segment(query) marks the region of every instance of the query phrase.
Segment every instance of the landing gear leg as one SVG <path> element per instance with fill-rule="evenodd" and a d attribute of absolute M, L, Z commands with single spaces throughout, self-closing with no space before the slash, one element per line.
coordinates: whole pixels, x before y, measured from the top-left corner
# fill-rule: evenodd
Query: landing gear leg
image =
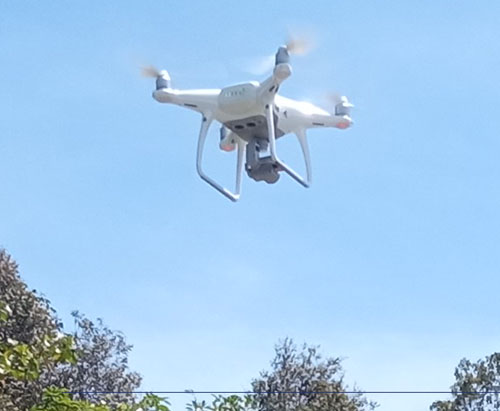
<path fill-rule="evenodd" d="M 236 174 L 235 191 L 233 192 L 218 183 L 207 175 L 205 173 L 202 168 L 202 161 L 205 142 L 208 131 L 213 119 L 211 114 L 203 115 L 199 136 L 197 151 L 197 160 L 196 164 L 198 173 L 202 179 L 222 194 L 234 202 L 238 200 L 240 196 L 241 186 L 241 179 L 243 167 L 243 160 L 246 149 L 246 143 L 242 141 L 238 141 Z"/>
<path fill-rule="evenodd" d="M 272 161 L 279 167 L 279 169 L 284 171 L 299 183 L 305 187 L 310 187 L 311 177 L 309 152 L 306 139 L 305 132 L 300 132 L 297 136 L 301 145 L 306 165 L 306 177 L 305 179 L 278 158 L 276 151 L 276 144 L 273 113 L 273 105 L 269 103 L 266 107 L 266 116 L 268 132 L 270 153 Z"/>

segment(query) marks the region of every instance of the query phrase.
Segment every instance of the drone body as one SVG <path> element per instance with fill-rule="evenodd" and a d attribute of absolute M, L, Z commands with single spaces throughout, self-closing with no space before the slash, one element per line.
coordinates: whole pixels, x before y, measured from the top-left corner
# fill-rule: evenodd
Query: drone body
<path fill-rule="evenodd" d="M 236 201 L 240 198 L 242 172 L 244 165 L 249 177 L 257 181 L 264 181 L 274 184 L 279 178 L 279 173 L 284 171 L 305 187 L 309 187 L 311 180 L 311 163 L 306 134 L 307 129 L 321 127 L 335 127 L 343 130 L 351 125 L 350 110 L 352 106 L 344 96 L 339 98 L 335 105 L 335 112 L 331 113 L 310 103 L 288 99 L 277 94 L 282 82 L 290 76 L 292 71 L 289 62 L 289 47 L 283 46 L 278 49 L 272 75 L 263 82 L 249 82 L 218 89 L 188 90 L 178 90 L 170 88 L 170 77 L 166 71 L 154 72 L 156 79 L 156 89 L 153 93 L 153 98 L 162 103 L 171 103 L 194 110 L 203 114 L 197 150 L 197 170 L 201 178 L 232 201 Z M 237 150 L 237 164 L 235 190 L 230 191 L 205 174 L 202 168 L 202 162 L 205 140 L 210 126 L 213 121 L 221 123 L 220 136 L 220 148 L 225 151 Z M 302 177 L 282 161 L 278 156 L 276 150 L 276 139 L 291 133 L 297 136 L 303 153 L 306 169 L 306 178 Z"/>

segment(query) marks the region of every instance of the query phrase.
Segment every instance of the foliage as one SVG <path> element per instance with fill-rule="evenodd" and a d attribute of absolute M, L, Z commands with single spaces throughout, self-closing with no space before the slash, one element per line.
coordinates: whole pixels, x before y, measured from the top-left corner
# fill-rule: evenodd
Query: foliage
<path fill-rule="evenodd" d="M 140 385 L 140 377 L 137 373 L 128 371 L 127 356 L 131 348 L 120 333 L 111 331 L 99 320 L 96 325 L 78 313 L 73 313 L 78 329 L 73 335 L 63 334 L 62 324 L 48 300 L 34 291 L 30 291 L 19 276 L 17 265 L 5 251 L 0 248 L 0 410 L 24 411 L 41 401 L 43 391 L 51 386 L 66 387 L 73 391 L 115 391 L 128 392 L 135 391 Z M 115 408 L 125 402 L 134 403 L 133 393 L 95 397 L 86 400 L 97 403 L 105 400 L 105 404 Z M 75 399 L 82 399 L 83 396 L 75 395 Z"/>
<path fill-rule="evenodd" d="M 204 401 L 199 402 L 195 400 L 188 404 L 187 405 L 187 411 L 245 411 L 256 410 L 255 396 L 251 395 L 240 396 L 236 395 L 231 395 L 227 397 L 220 395 L 215 395 L 211 405 L 209 405 Z"/>
<path fill-rule="evenodd" d="M 474 363 L 466 359 L 461 360 L 455 371 L 455 382 L 450 390 L 454 393 L 452 400 L 435 402 L 431 405 L 430 409 L 434 411 L 451 411 L 500 410 L 500 397 L 498 393 L 500 390 L 500 353 L 495 353 Z"/>
<path fill-rule="evenodd" d="M 75 355 L 72 338 L 61 334 L 60 330 L 62 326 L 48 300 L 32 291 L 28 290 L 24 282 L 19 278 L 16 264 L 4 250 L 0 250 L 0 409 L 13 410 L 26 410 L 39 399 L 44 387 L 39 377 L 45 372 L 54 368 L 60 362 L 66 361 L 75 362 Z"/>
<path fill-rule="evenodd" d="M 274 411 L 278 410 L 295 411 L 357 411 L 373 409 L 378 405 L 367 400 L 360 394 L 349 395 L 344 393 L 349 389 L 343 382 L 343 372 L 340 358 L 329 358 L 323 361 L 317 347 L 310 347 L 305 344 L 300 352 L 291 339 L 287 338 L 275 347 L 276 353 L 275 357 L 271 364 L 272 372 L 262 372 L 259 379 L 254 380 L 252 384 L 253 390 L 256 394 L 256 403 L 259 411 Z M 331 394 L 317 394 L 317 392 L 328 392 Z"/>
<path fill-rule="evenodd" d="M 17 266 L 4 251 L 0 251 L 0 410 L 22 411 L 170 411 L 167 400 L 150 394 L 138 402 L 132 393 L 139 387 L 142 378 L 136 373 L 128 370 L 128 354 L 131 349 L 121 333 L 115 332 L 106 327 L 99 318 L 96 324 L 77 312 L 72 313 L 77 330 L 71 335 L 62 333 L 62 326 L 48 300 L 34 291 L 30 291 L 18 275 Z M 271 372 L 261 372 L 260 377 L 252 382 L 253 393 L 245 396 L 231 395 L 226 397 L 216 394 L 211 404 L 194 400 L 186 406 L 188 411 L 362 411 L 375 408 L 376 404 L 369 402 L 359 393 L 346 395 L 348 388 L 343 382 L 343 373 L 339 358 L 322 359 L 316 347 L 303 346 L 299 351 L 290 338 L 285 340 L 277 346 Z M 103 395 L 90 395 L 89 392 L 114 393 Z M 328 392 L 334 394 L 318 394 L 318 392 Z M 447 408 L 435 408 L 442 411 Z"/>
<path fill-rule="evenodd" d="M 136 391 L 140 385 L 141 379 L 138 373 L 128 371 L 128 354 L 133 346 L 127 344 L 124 337 L 121 333 L 112 331 L 99 318 L 96 324 L 77 312 L 72 313 L 75 320 L 76 330 L 73 336 L 75 340 L 78 361 L 73 364 L 60 364 L 55 371 L 45 376 L 46 386 L 69 387 L 74 394 L 74 398 L 81 399 L 88 397 L 85 392 L 117 392 L 121 394 L 111 394 L 99 395 L 98 400 L 105 400 L 108 405 L 115 406 L 121 403 L 134 401 L 134 396 L 131 392 Z"/>
<path fill-rule="evenodd" d="M 42 399 L 40 403 L 30 408 L 30 411 L 109 411 L 109 407 L 105 405 L 99 405 L 93 404 L 87 401 L 79 400 L 74 401 L 66 391 L 66 389 L 52 387 L 45 390 L 42 396 Z"/>
<path fill-rule="evenodd" d="M 186 406 L 188 411 L 319 411 L 361 411 L 374 409 L 377 405 L 367 400 L 360 394 L 348 395 L 344 393 L 349 389 L 343 382 L 343 375 L 339 357 L 323 360 L 316 347 L 303 346 L 302 350 L 298 350 L 291 339 L 286 339 L 276 346 L 276 355 L 271 364 L 272 372 L 262 372 L 259 379 L 252 381 L 253 394 L 243 396 L 233 395 L 226 397 L 217 394 L 210 405 L 203 401 L 194 400 Z M 316 394 L 312 392 L 332 392 L 337 394 Z"/>
<path fill-rule="evenodd" d="M 71 336 L 44 336 L 42 343 L 38 345 L 32 346 L 8 338 L 6 343 L 0 343 L 0 378 L 5 379 L 11 378 L 17 380 L 25 380 L 36 381 L 40 376 L 41 370 L 49 367 L 53 364 L 62 363 L 70 363 L 74 364 L 76 361 L 76 355 L 73 346 L 73 340 Z"/>
<path fill-rule="evenodd" d="M 32 407 L 29 411 L 111 411 L 113 408 L 105 404 L 96 404 L 83 400 L 74 400 L 66 390 L 61 388 L 51 387 L 44 391 L 40 404 Z M 140 402 L 129 404 L 123 403 L 116 406 L 116 411 L 170 411 L 167 400 L 152 394 L 148 394 Z"/>

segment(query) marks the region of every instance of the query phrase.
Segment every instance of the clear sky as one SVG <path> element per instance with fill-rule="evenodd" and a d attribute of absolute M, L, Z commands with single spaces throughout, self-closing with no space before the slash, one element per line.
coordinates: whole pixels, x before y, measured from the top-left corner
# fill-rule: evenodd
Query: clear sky
<path fill-rule="evenodd" d="M 123 332 L 133 346 L 130 365 L 144 376 L 143 390 L 246 390 L 252 378 L 269 366 L 275 342 L 286 336 L 320 346 L 325 355 L 345 357 L 346 381 L 365 390 L 447 390 L 452 383 L 454 367 L 463 356 L 474 360 L 499 350 L 500 187 L 499 134 L 500 3 L 496 1 L 286 1 L 107 1 L 44 2 L 15 0 L 0 3 L 0 242 L 17 260 L 26 283 L 47 295 L 71 331 L 70 313 L 74 308 Z M 275 186 L 244 179 L 242 200 L 234 205 L 197 178 L 194 161 L 200 115 L 174 106 L 160 105 L 151 98 L 153 82 L 138 76 L 138 65 L 150 62 L 170 71 L 174 88 L 218 87 L 266 77 L 248 75 L 248 62 L 274 52 L 283 41 L 288 27 L 305 27 L 317 33 L 318 47 L 308 56 L 293 59 L 294 75 L 279 89 L 284 96 L 321 102 L 321 96 L 331 90 L 346 93 L 355 104 L 353 129 L 342 131 L 330 129 L 310 131 L 314 184 L 308 191 L 284 175 Z M 383 411 L 422 410 L 445 395 L 373 395 Z M 234 157 L 218 151 L 214 130 L 207 169 L 231 183 Z M 280 141 L 278 147 L 291 164 L 300 160 L 295 140 Z M 189 397 L 174 397 L 173 403 L 182 405 Z"/>

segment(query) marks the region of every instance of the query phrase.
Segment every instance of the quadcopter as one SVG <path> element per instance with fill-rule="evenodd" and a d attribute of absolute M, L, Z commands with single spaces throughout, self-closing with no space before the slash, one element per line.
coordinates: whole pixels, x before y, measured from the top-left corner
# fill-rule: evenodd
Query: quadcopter
<path fill-rule="evenodd" d="M 311 161 L 306 132 L 310 128 L 334 127 L 340 129 L 345 129 L 351 126 L 350 110 L 353 106 L 344 95 L 336 97 L 334 103 L 334 111 L 330 112 L 308 102 L 293 100 L 277 94 L 281 85 L 292 73 L 290 62 L 290 54 L 301 54 L 304 48 L 300 41 L 292 41 L 278 48 L 274 58 L 274 65 L 271 75 L 262 82 L 252 81 L 218 89 L 202 89 L 180 90 L 171 88 L 171 78 L 166 70 L 159 71 L 151 67 L 145 68 L 142 74 L 156 79 L 156 88 L 153 93 L 153 98 L 160 103 L 170 103 L 199 112 L 202 116 L 197 148 L 196 165 L 199 176 L 211 186 L 232 201 L 236 201 L 240 198 L 243 167 L 251 179 L 272 184 L 277 182 L 283 171 L 307 189 L 311 183 Z M 235 189 L 232 191 L 218 183 L 204 172 L 202 164 L 206 136 L 213 121 L 220 123 L 220 149 L 226 152 L 237 151 Z M 300 144 L 305 164 L 305 177 L 300 175 L 279 158 L 276 148 L 276 140 L 288 134 L 295 134 Z"/>

